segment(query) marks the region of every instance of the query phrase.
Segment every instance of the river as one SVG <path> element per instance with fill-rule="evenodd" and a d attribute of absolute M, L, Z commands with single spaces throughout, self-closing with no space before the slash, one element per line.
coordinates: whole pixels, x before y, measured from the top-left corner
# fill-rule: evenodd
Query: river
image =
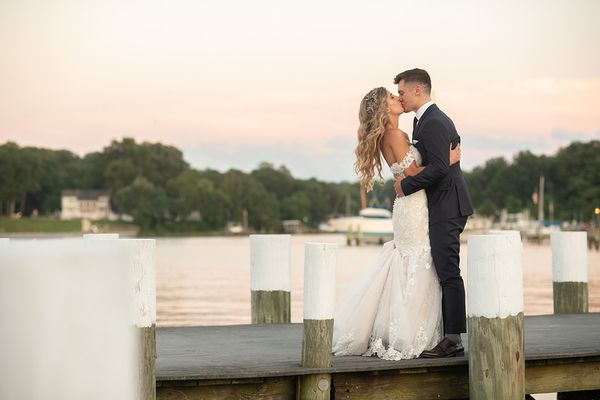
<path fill-rule="evenodd" d="M 191 238 L 158 238 L 157 243 L 157 326 L 178 326 L 243 324 L 250 323 L 250 248 L 248 237 L 195 237 Z M 336 283 L 338 298 L 344 286 L 358 273 L 369 266 L 380 250 L 380 246 L 346 247 L 344 235 L 334 234 L 320 235 L 293 235 L 291 244 L 292 260 L 291 322 L 302 322 L 304 242 L 330 242 L 338 244 Z M 552 270 L 551 249 L 549 244 L 535 245 L 525 243 L 523 252 L 524 284 L 524 310 L 526 315 L 549 314 L 553 311 L 552 294 Z M 600 251 L 588 251 L 590 311 L 600 312 Z M 465 244 L 461 248 L 461 269 L 466 282 L 467 248 Z"/>

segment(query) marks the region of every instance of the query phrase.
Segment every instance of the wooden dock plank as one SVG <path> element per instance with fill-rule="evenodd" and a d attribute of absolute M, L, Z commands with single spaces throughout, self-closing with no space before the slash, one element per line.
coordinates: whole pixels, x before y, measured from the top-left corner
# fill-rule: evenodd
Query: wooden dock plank
<path fill-rule="evenodd" d="M 428 370 L 467 364 L 467 356 L 445 359 L 421 359 L 397 361 L 386 361 L 373 357 L 333 357 L 333 367 L 324 369 L 301 369 L 302 324 L 274 324 L 270 325 L 249 325 L 165 328 L 157 328 L 157 358 L 156 375 L 158 381 L 172 381 L 257 378 L 294 376 L 317 372 L 338 373 L 349 373 L 363 371 L 399 370 L 399 373 L 414 373 L 424 369 Z M 525 318 L 525 358 L 527 362 L 558 359 L 600 356 L 600 313 L 587 314 L 530 316 Z"/>
<path fill-rule="evenodd" d="M 258 382 L 253 382 L 231 383 L 216 385 L 207 385 L 191 387 L 173 387 L 159 388 L 157 395 L 157 400 L 201 400 L 234 399 L 267 399 L 271 400 L 276 399 L 294 399 L 296 390 L 296 378 L 273 378 Z"/>
<path fill-rule="evenodd" d="M 538 393 L 565 392 L 598 389 L 600 384 L 600 357 L 596 361 L 590 362 L 577 362 L 565 364 L 551 362 L 545 365 L 537 365 L 526 369 L 525 376 L 526 393 Z"/>
<path fill-rule="evenodd" d="M 403 373 L 403 370 L 390 370 L 368 373 L 343 373 L 333 375 L 333 385 L 335 389 L 335 399 L 352 400 L 380 400 L 395 399 L 399 400 L 410 399 L 437 399 L 441 400 L 460 399 L 465 399 L 469 397 L 468 365 L 462 365 L 454 368 L 446 368 L 440 371 L 429 371 L 422 373 Z"/>

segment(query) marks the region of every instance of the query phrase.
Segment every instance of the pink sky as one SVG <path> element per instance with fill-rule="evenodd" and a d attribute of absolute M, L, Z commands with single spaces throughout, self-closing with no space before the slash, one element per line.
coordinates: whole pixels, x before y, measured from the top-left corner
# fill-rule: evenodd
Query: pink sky
<path fill-rule="evenodd" d="M 509 156 L 525 148 L 537 153 L 551 153 L 574 140 L 600 139 L 600 52 L 596 51 L 600 28 L 595 19 L 600 13 L 600 3 L 593 1 L 491 1 L 428 2 L 423 6 L 406 1 L 384 1 L 372 6 L 364 2 L 304 2 L 291 5 L 273 1 L 238 2 L 192 1 L 124 1 L 86 2 L 63 0 L 48 2 L 5 0 L 0 5 L 0 45 L 3 51 L 0 67 L 0 143 L 11 140 L 23 145 L 68 149 L 80 154 L 100 150 L 114 139 L 130 136 L 142 141 L 158 141 L 182 148 L 187 161 L 198 168 L 250 170 L 263 160 L 287 165 L 295 176 L 335 180 L 353 180 L 352 166 L 359 99 L 372 88 L 380 85 L 394 91 L 393 78 L 398 71 L 418 66 L 432 74 L 435 100 L 454 120 L 463 138 L 463 165 L 467 170 L 494 156 Z M 401 127 L 410 133 L 411 114 L 401 117 Z"/>

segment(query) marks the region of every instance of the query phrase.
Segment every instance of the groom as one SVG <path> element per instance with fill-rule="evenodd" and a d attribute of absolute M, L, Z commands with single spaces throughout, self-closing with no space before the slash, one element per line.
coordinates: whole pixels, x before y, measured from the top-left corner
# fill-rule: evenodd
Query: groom
<path fill-rule="evenodd" d="M 426 190 L 429 212 L 429 231 L 432 255 L 442 290 L 442 311 L 445 336 L 441 342 L 431 350 L 424 351 L 420 356 L 427 358 L 456 356 L 464 351 L 461 341 L 460 334 L 466 331 L 465 294 L 464 283 L 461 277 L 459 266 L 460 235 L 464 229 L 468 216 L 474 212 L 459 162 L 449 167 L 449 147 L 453 148 L 460 143 L 460 138 L 451 119 L 438 108 L 431 100 L 431 80 L 428 73 L 421 69 L 413 69 L 402 72 L 395 77 L 394 83 L 398 85 L 398 93 L 405 112 L 416 112 L 413 124 L 413 144 L 421 154 L 425 169 L 419 174 L 402 179 L 398 178 L 395 184 L 395 189 L 398 197 L 411 194 L 422 189 Z"/>

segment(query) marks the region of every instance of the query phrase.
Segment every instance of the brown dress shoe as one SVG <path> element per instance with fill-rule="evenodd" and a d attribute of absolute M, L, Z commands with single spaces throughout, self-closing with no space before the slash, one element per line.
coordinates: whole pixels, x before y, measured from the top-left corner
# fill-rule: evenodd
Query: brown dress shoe
<path fill-rule="evenodd" d="M 436 345 L 433 349 L 424 351 L 421 353 L 420 358 L 434 358 L 451 357 L 464 354 L 464 347 L 460 344 L 455 344 L 449 339 L 445 337 L 440 343 Z"/>

